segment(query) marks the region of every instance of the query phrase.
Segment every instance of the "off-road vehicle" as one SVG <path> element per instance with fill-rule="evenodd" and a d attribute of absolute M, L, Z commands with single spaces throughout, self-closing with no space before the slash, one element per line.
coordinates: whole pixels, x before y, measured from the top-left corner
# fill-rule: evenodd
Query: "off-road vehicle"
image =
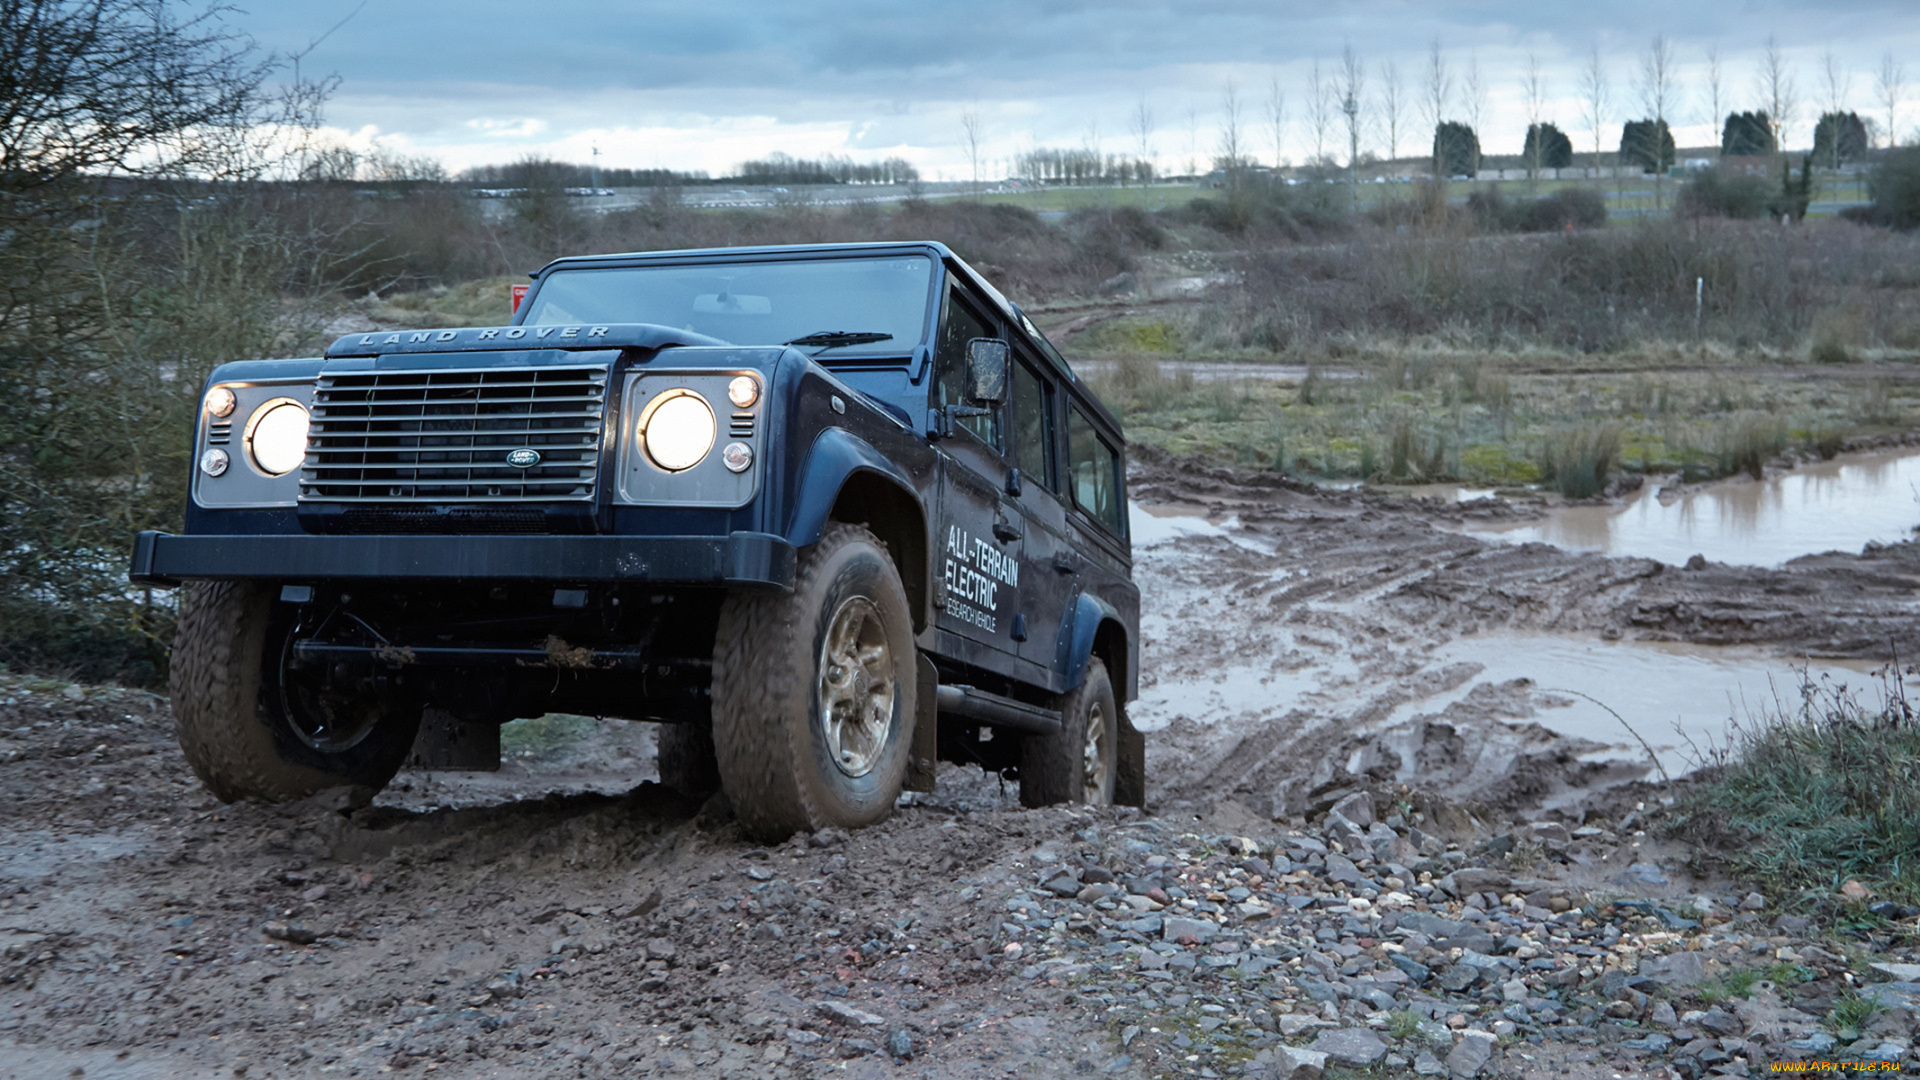
<path fill-rule="evenodd" d="M 941 244 L 896 243 L 691 251 L 565 258 L 538 271 L 508 326 L 348 334 L 319 357 L 224 364 L 209 377 L 198 418 L 185 535 L 141 533 L 130 572 L 143 585 L 185 584 L 170 677 L 179 738 L 196 773 L 219 798 L 285 799 L 340 785 L 379 790 L 403 763 L 497 768 L 501 723 L 557 711 L 660 722 L 660 776 L 692 796 L 722 788 L 745 827 L 759 835 L 872 823 L 888 814 L 903 790 L 931 791 L 936 760 L 968 762 L 1017 778 L 1025 803 L 1143 801 L 1143 746 L 1123 711 L 1138 686 L 1138 591 L 1132 582 L 1120 426 L 1022 312 Z"/>

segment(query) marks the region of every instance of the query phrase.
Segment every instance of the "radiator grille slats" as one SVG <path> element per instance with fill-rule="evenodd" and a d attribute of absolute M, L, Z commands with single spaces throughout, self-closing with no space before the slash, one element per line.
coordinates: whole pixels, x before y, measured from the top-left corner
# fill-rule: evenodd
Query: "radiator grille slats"
<path fill-rule="evenodd" d="M 607 376 L 606 367 L 345 373 L 323 376 L 316 387 L 307 454 L 301 474 L 301 501 L 336 503 L 512 503 L 590 500 L 594 495 L 604 419 Z M 536 451 L 541 460 L 527 469 L 509 465 L 506 455 L 521 448 Z"/>

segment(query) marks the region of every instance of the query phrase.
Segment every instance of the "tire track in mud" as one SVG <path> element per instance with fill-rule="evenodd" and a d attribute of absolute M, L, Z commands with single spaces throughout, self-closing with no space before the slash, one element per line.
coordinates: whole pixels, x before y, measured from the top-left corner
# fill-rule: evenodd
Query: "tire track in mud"
<path fill-rule="evenodd" d="M 1143 671 L 1150 673 L 1134 718 L 1147 727 L 1156 806 L 1199 814 L 1230 797 L 1257 814 L 1283 816 L 1310 790 L 1362 779 L 1398 779 L 1516 813 L 1577 799 L 1582 786 L 1618 783 L 1644 773 L 1643 763 L 1583 760 L 1601 745 L 1558 736 L 1529 721 L 1571 703 L 1525 683 L 1464 688 L 1482 672 L 1472 649 L 1477 635 L 1551 635 L 1561 639 L 1762 646 L 1789 660 L 1806 656 L 1877 660 L 1920 652 L 1920 549 L 1911 543 L 1803 558 L 1775 571 L 1710 564 L 1681 569 L 1650 560 L 1565 552 L 1544 544 L 1507 544 L 1455 531 L 1473 517 L 1504 519 L 1538 513 L 1539 504 L 1441 504 L 1358 492 L 1321 490 L 1274 474 L 1201 467 L 1146 451 L 1134 464 L 1130 484 L 1137 500 L 1164 513 L 1204 517 L 1212 529 L 1186 524 L 1135 548 L 1143 599 Z"/>

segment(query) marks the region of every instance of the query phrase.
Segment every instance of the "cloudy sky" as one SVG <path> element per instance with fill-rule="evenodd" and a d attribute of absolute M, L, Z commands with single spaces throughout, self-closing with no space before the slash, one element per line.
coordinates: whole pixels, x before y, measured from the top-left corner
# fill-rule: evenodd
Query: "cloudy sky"
<path fill-rule="evenodd" d="M 730 171 L 741 161 L 779 150 L 799 156 L 906 157 L 930 176 L 963 177 L 962 113 L 978 115 L 986 159 L 996 162 L 1035 146 L 1099 145 L 1109 153 L 1136 153 L 1135 119 L 1142 101 L 1151 117 L 1150 146 L 1165 169 L 1218 149 L 1228 84 L 1239 98 L 1244 145 L 1265 162 L 1276 156 L 1270 110 L 1275 86 L 1285 98 L 1280 153 L 1295 163 L 1313 155 L 1308 86 L 1316 59 L 1329 76 L 1350 44 L 1366 67 L 1364 149 L 1384 154 L 1389 140 L 1381 100 L 1385 64 L 1396 64 L 1405 100 L 1400 152 L 1414 154 L 1429 48 L 1437 37 L 1454 84 L 1448 114 L 1469 115 L 1468 68 L 1477 66 L 1483 93 L 1481 136 L 1488 153 L 1518 153 L 1528 116 L 1521 84 L 1531 55 L 1544 74 L 1546 111 L 1583 148 L 1591 145 L 1580 86 L 1582 68 L 1598 46 L 1610 80 L 1609 151 L 1627 114 L 1640 115 L 1640 61 L 1655 34 L 1671 43 L 1679 82 L 1674 124 L 1682 146 L 1711 141 L 1708 51 L 1720 53 L 1722 109 L 1757 105 L 1756 70 L 1767 37 L 1774 35 L 1791 67 L 1801 106 L 1789 142 L 1809 142 L 1812 119 L 1828 100 L 1827 57 L 1840 73 L 1846 106 L 1886 123 L 1876 84 L 1883 54 L 1915 58 L 1898 124 L 1904 139 L 1920 124 L 1920 4 L 1913 0 L 1317 0 L 1220 0 L 1198 3 L 898 0 L 460 0 L 256 0 L 231 20 L 269 49 L 308 52 L 303 67 L 340 76 L 327 120 L 345 142 L 437 157 L 453 168 L 538 154 L 585 162 L 596 145 L 603 165 Z"/>

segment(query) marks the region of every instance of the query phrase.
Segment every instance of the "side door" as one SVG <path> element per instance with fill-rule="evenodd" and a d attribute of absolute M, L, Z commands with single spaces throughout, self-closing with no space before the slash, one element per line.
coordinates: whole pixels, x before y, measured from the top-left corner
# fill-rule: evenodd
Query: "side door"
<path fill-rule="evenodd" d="M 1057 664 L 1063 621 L 1077 587 L 1079 563 L 1068 537 L 1067 510 L 1062 491 L 1063 464 L 1060 434 L 1060 391 L 1030 348 L 1016 346 L 1010 367 L 1010 440 L 1015 474 L 1011 485 L 1025 525 L 1019 609 L 1027 639 L 1019 645 L 1021 656 L 1053 672 Z"/>
<path fill-rule="evenodd" d="M 993 404 L 980 415 L 958 415 L 942 423 L 949 433 L 937 443 L 943 470 L 934 543 L 936 564 L 936 629 L 992 651 L 941 649 L 963 660 L 1004 671 L 1012 671 L 1011 659 L 1020 655 L 1021 639 L 1029 636 L 1017 609 L 1024 528 L 1018 508 L 1006 490 L 1011 467 L 1007 458 L 1006 406 Z M 935 352 L 935 380 L 931 391 L 933 408 L 974 407 L 964 397 L 967 383 L 966 344 L 974 338 L 1004 338 L 998 320 L 985 313 L 992 311 L 955 285 L 945 298 Z"/>

